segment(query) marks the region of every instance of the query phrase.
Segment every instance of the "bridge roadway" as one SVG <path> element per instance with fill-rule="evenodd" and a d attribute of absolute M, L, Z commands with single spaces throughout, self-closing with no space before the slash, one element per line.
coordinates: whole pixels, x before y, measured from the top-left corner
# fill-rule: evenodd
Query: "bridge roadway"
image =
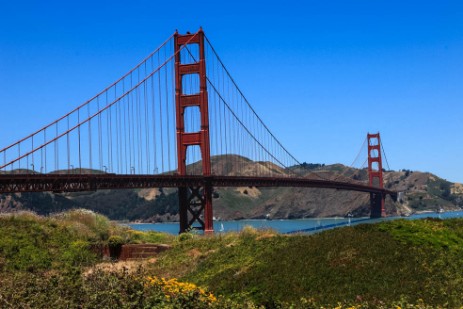
<path fill-rule="evenodd" d="M 356 191 L 360 192 L 380 194 L 383 196 L 390 195 L 395 201 L 397 198 L 397 192 L 392 191 L 382 188 L 372 187 L 361 184 L 316 179 L 283 177 L 254 177 L 232 176 L 212 176 L 192 175 L 188 176 L 170 175 L 146 175 L 92 174 L 0 174 L 0 193 L 35 192 L 65 192 L 92 191 L 110 189 L 148 188 L 169 187 L 196 187 L 200 186 L 227 187 L 240 187 L 245 186 L 268 187 L 296 187 L 321 188 Z"/>

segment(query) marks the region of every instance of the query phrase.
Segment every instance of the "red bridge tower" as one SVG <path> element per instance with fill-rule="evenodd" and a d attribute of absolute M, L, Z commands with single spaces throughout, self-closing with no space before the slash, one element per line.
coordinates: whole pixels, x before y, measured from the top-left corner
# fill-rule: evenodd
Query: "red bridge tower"
<path fill-rule="evenodd" d="M 179 35 L 177 32 L 174 36 L 175 60 L 176 116 L 177 153 L 178 161 L 178 174 L 184 176 L 187 174 L 186 165 L 187 147 L 191 146 L 200 146 L 202 161 L 202 173 L 205 177 L 211 175 L 210 150 L 209 124 L 208 103 L 208 97 L 206 85 L 206 72 L 204 38 L 204 33 L 201 28 L 197 33 L 193 34 Z M 178 187 L 179 203 L 180 233 L 184 232 L 193 227 L 202 230 L 206 233 L 213 232 L 212 193 L 212 185 L 206 182 L 203 186 L 197 187 Z M 185 132 L 185 110 L 191 107 L 198 107 L 200 115 L 200 131 L 196 132 Z M 195 74 L 199 76 L 199 88 L 197 93 L 189 94 L 184 94 L 182 82 L 184 75 Z M 186 52 L 189 44 L 197 44 L 199 51 L 199 59 L 192 63 L 181 63 L 180 53 L 182 48 Z M 199 225 L 194 226 L 195 223 L 199 223 Z"/>
<path fill-rule="evenodd" d="M 376 187 L 383 188 L 383 173 L 381 151 L 381 143 L 380 134 L 378 133 L 376 134 L 367 134 L 368 144 L 368 165 L 369 185 Z M 385 203 L 385 195 L 378 193 L 370 193 L 370 203 L 371 207 L 370 218 L 378 218 L 386 216 L 384 205 Z"/>

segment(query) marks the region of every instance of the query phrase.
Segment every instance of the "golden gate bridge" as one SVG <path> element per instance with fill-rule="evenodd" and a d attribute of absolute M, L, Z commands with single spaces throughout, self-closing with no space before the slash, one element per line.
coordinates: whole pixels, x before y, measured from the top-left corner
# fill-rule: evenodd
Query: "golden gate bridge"
<path fill-rule="evenodd" d="M 371 218 L 385 216 L 384 202 L 387 195 L 397 199 L 397 193 L 383 188 L 382 146 L 379 133 L 367 135 L 368 149 L 368 183 L 350 179 L 328 178 L 316 173 L 304 176 L 297 169 L 301 164 L 280 142 L 257 114 L 233 79 L 202 29 L 195 33 L 180 34 L 176 31 L 165 42 L 125 75 L 96 95 L 65 115 L 18 141 L 0 150 L 0 193 L 29 192 L 65 192 L 131 188 L 178 187 L 180 226 L 180 233 L 193 227 L 209 232 L 213 232 L 213 212 L 212 195 L 214 187 L 256 186 L 261 187 L 308 187 L 358 191 L 370 194 Z M 257 162 L 254 166 L 245 163 L 250 161 Z"/>

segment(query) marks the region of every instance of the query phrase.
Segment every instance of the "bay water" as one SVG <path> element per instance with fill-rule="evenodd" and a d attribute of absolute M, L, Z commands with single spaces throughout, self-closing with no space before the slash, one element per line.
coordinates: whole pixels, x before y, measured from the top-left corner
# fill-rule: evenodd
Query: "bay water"
<path fill-rule="evenodd" d="M 313 233 L 319 231 L 337 227 L 353 225 L 363 223 L 373 223 L 387 220 L 404 219 L 419 219 L 428 217 L 445 219 L 448 218 L 463 218 L 463 211 L 454 211 L 442 213 L 430 212 L 412 215 L 408 217 L 389 217 L 377 219 L 361 218 L 346 218 L 342 217 L 332 218 L 312 218 L 302 219 L 280 220 L 241 220 L 219 221 L 214 221 L 214 229 L 215 233 L 235 231 L 240 231 L 246 226 L 250 226 L 259 229 L 272 229 L 280 233 L 296 233 L 300 232 L 307 233 Z M 132 223 L 128 224 L 132 229 L 143 231 L 155 231 L 173 234 L 178 234 L 179 230 L 179 222 L 169 222 L 167 223 Z"/>

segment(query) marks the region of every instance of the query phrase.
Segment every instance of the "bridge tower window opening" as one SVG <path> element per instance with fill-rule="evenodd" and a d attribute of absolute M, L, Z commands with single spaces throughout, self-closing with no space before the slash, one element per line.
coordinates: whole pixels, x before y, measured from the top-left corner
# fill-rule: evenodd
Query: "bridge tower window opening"
<path fill-rule="evenodd" d="M 187 147 L 186 152 L 186 174 L 189 175 L 202 175 L 202 167 L 201 162 L 202 164 L 201 150 L 199 146 L 200 145 L 192 145 Z"/>
<path fill-rule="evenodd" d="M 185 95 L 192 95 L 199 94 L 200 92 L 200 85 L 199 74 L 186 74 L 182 76 L 182 94 Z"/>
<path fill-rule="evenodd" d="M 371 149 L 370 152 L 370 156 L 371 158 L 375 158 L 379 157 L 378 149 Z"/>
<path fill-rule="evenodd" d="M 371 165 L 371 171 L 375 172 L 379 172 L 379 163 L 377 162 L 372 162 Z"/>
<path fill-rule="evenodd" d="M 378 137 L 370 137 L 369 139 L 369 143 L 367 143 L 371 146 L 379 146 L 379 142 Z M 370 136 L 372 136 L 371 134 Z"/>
<path fill-rule="evenodd" d="M 186 107 L 184 111 L 185 133 L 192 133 L 199 132 L 201 128 L 200 108 L 197 106 L 192 106 L 190 107 Z"/>
<path fill-rule="evenodd" d="M 185 44 L 183 49 L 181 50 L 180 51 L 180 60 L 181 64 L 193 64 L 199 61 L 199 44 L 195 43 L 191 43 L 189 44 Z"/>

